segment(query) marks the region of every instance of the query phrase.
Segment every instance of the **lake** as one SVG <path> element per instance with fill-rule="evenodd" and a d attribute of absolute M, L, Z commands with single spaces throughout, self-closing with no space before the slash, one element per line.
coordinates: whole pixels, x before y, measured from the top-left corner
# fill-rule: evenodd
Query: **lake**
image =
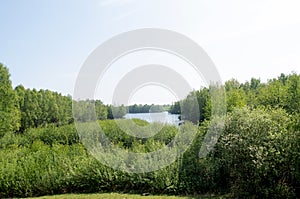
<path fill-rule="evenodd" d="M 170 124 L 178 126 L 179 122 L 180 122 L 179 118 L 179 114 L 171 114 L 167 112 L 160 112 L 158 113 L 127 113 L 125 116 L 126 119 L 134 119 L 132 118 L 140 119 L 144 120 L 150 123 L 157 122 L 168 124 Z"/>

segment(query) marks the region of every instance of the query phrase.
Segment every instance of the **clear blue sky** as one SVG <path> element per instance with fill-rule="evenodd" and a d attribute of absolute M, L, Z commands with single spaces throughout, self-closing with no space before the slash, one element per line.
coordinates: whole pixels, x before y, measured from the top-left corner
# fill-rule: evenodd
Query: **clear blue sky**
<path fill-rule="evenodd" d="M 202 46 L 217 66 L 223 81 L 234 78 L 242 82 L 253 77 L 261 78 L 264 82 L 270 78 L 277 77 L 281 73 L 300 72 L 300 0 L 292 0 L 193 0 L 95 0 L 0 0 L 0 23 L 1 27 L 0 40 L 0 62 L 4 64 L 9 68 L 14 86 L 21 84 L 28 88 L 49 89 L 66 94 L 72 94 L 76 77 L 84 61 L 91 52 L 104 41 L 115 35 L 130 30 L 147 27 L 170 29 L 186 35 Z M 144 102 L 148 103 L 143 92 L 136 95 L 136 102 Z M 171 98 L 165 95 L 166 102 Z M 200 85 L 194 85 L 196 89 Z"/>

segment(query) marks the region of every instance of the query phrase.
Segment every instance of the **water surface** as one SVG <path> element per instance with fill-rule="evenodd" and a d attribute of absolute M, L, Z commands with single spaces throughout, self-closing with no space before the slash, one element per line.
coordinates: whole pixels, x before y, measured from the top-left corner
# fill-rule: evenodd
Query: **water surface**
<path fill-rule="evenodd" d="M 171 114 L 167 112 L 160 112 L 158 113 L 127 113 L 125 116 L 126 119 L 131 119 L 135 118 L 144 120 L 150 123 L 157 122 L 168 124 L 170 124 L 178 126 L 178 125 L 180 121 L 178 117 L 179 117 L 179 114 Z"/>

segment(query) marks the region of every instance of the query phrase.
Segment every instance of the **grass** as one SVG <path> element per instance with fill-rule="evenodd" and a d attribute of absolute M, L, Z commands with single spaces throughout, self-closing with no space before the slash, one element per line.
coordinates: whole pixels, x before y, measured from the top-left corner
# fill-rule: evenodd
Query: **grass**
<path fill-rule="evenodd" d="M 133 194 L 129 194 L 109 193 L 102 193 L 100 194 L 69 194 L 59 195 L 49 196 L 45 196 L 34 198 L 28 198 L 31 199 L 148 199 L 146 198 L 153 199 L 186 199 L 199 198 L 203 199 L 208 198 L 213 198 L 208 196 L 206 197 L 195 197 L 189 196 L 191 197 L 170 196 L 160 195 L 162 196 L 152 196 L 154 195 L 145 196 Z M 217 197 L 212 197 L 215 198 Z"/>

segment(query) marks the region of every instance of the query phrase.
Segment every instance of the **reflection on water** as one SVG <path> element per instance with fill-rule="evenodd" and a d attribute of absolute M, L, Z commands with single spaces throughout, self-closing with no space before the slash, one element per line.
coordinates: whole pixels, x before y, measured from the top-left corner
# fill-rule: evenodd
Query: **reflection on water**
<path fill-rule="evenodd" d="M 178 125 L 180 122 L 179 118 L 179 114 L 171 114 L 167 112 L 161 112 L 157 113 L 127 113 L 125 116 L 126 119 L 130 119 L 135 118 L 144 120 L 150 122 L 150 123 L 157 122 L 171 124 L 178 126 Z"/>

